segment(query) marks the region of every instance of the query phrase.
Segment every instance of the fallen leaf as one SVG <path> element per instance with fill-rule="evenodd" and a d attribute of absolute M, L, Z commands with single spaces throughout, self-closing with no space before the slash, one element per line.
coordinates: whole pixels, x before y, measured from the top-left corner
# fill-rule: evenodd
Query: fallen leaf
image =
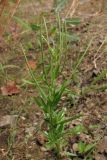
<path fill-rule="evenodd" d="M 36 62 L 33 60 L 29 60 L 28 63 L 29 67 L 34 70 L 35 68 L 36 70 Z"/>
<path fill-rule="evenodd" d="M 39 133 L 36 137 L 36 142 L 39 146 L 43 146 L 46 141 L 46 137 L 44 135 L 40 134 Z"/>
<path fill-rule="evenodd" d="M 20 90 L 19 85 L 18 87 L 14 81 L 9 81 L 6 85 L 1 87 L 1 91 L 2 95 L 6 96 L 7 95 L 12 95 L 20 93 Z"/>

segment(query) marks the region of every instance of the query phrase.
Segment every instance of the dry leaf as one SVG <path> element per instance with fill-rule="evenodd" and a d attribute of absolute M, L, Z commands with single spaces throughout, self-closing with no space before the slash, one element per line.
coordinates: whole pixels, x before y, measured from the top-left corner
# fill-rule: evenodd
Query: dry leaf
<path fill-rule="evenodd" d="M 4 127 L 9 125 L 13 126 L 15 123 L 15 121 L 17 117 L 17 115 L 5 115 L 7 116 L 0 117 L 0 127 Z"/>
<path fill-rule="evenodd" d="M 8 95 L 12 95 L 20 93 L 20 90 L 19 85 L 18 87 L 14 81 L 9 81 L 6 85 L 1 87 L 1 91 L 2 95 L 6 95 L 4 96 Z"/>
<path fill-rule="evenodd" d="M 46 141 L 46 137 L 42 134 L 38 134 L 36 137 L 36 142 L 39 146 L 43 146 Z"/>

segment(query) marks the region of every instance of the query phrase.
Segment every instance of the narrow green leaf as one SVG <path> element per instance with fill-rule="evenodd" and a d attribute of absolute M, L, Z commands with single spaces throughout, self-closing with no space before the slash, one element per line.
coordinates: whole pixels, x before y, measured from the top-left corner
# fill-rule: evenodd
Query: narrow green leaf
<path fill-rule="evenodd" d="M 67 24 L 71 24 L 76 25 L 80 24 L 80 19 L 78 18 L 68 18 L 66 19 L 65 20 L 66 25 Z"/>
<path fill-rule="evenodd" d="M 74 115 L 76 116 L 72 116 L 71 118 L 66 119 L 59 123 L 67 123 L 81 117 L 83 115 Z"/>
<path fill-rule="evenodd" d="M 90 152 L 90 150 L 94 149 L 95 145 L 96 144 L 87 144 L 85 148 L 85 152 Z"/>
<path fill-rule="evenodd" d="M 96 77 L 94 79 L 91 84 L 93 85 L 97 83 L 99 81 L 106 77 L 107 73 L 107 69 L 105 70 L 104 70 Z"/>
<path fill-rule="evenodd" d="M 80 141 L 78 144 L 79 151 L 80 153 L 84 153 L 86 145 L 84 142 Z"/>
<path fill-rule="evenodd" d="M 40 30 L 41 26 L 37 24 L 32 24 L 34 23 L 30 24 L 30 26 L 33 31 L 37 31 Z"/>

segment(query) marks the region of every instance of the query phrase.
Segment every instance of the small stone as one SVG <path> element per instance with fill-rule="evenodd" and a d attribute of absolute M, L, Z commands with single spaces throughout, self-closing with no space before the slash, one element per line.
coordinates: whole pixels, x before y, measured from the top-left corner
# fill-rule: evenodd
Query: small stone
<path fill-rule="evenodd" d="M 47 152 L 47 149 L 44 147 L 42 147 L 40 148 L 42 152 Z"/>
<path fill-rule="evenodd" d="M 94 69 L 93 72 L 92 77 L 96 77 L 99 73 L 99 70 L 98 69 Z"/>
<path fill-rule="evenodd" d="M 105 156 L 102 154 L 99 154 L 95 155 L 95 160 L 107 160 Z"/>
<path fill-rule="evenodd" d="M 26 120 L 26 118 L 22 116 L 20 117 L 22 120 Z"/>
<path fill-rule="evenodd" d="M 77 152 L 78 150 L 78 144 L 76 143 L 74 143 L 72 147 L 73 151 Z"/>

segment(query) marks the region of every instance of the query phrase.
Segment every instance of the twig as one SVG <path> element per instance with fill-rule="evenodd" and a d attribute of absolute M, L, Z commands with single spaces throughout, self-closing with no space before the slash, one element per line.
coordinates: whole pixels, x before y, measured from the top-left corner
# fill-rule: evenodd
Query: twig
<path fill-rule="evenodd" d="M 73 0 L 73 1 L 70 8 L 67 13 L 65 17 L 66 19 L 70 14 L 70 18 L 72 18 L 78 6 L 79 2 L 79 0 Z"/>
<path fill-rule="evenodd" d="M 18 7 L 21 0 L 16 0 L 16 2 L 14 3 L 16 3 L 11 13 L 6 25 L 7 26 L 10 24 L 11 20 L 15 13 Z M 2 8 L 0 14 L 0 19 L 2 15 L 6 5 L 7 1 L 8 0 L 1 0 L 0 5 L 2 5 Z M 4 27 L 2 33 L 2 35 L 5 31 L 6 27 Z M 1 34 L 1 33 L 0 32 L 0 34 Z"/>

